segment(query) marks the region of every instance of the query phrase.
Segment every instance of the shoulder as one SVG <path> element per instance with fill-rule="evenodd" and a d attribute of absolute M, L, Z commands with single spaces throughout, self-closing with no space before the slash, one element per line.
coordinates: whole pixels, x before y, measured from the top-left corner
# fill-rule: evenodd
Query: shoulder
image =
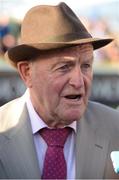
<path fill-rule="evenodd" d="M 106 105 L 102 104 L 97 102 L 89 101 L 88 106 L 88 111 L 91 111 L 96 113 L 99 114 L 101 113 L 103 115 L 104 114 L 108 115 L 109 113 L 109 115 L 118 116 L 119 115 L 119 111 L 118 111 L 115 109 Z"/>
<path fill-rule="evenodd" d="M 113 108 L 109 107 L 106 105 L 100 104 L 102 103 L 93 102 L 89 101 L 87 111 L 86 109 L 85 117 L 88 121 L 89 122 L 94 125 L 95 123 L 95 125 L 98 129 L 102 129 L 102 131 L 107 131 L 111 133 L 112 131 L 112 134 L 116 132 L 118 132 L 119 134 L 119 111 Z"/>
<path fill-rule="evenodd" d="M 20 98 L 16 98 L 18 99 L 15 99 L 7 103 L 0 107 L 0 114 L 5 113 L 7 111 L 11 110 L 11 109 L 16 107 L 17 108 L 18 108 L 17 103 L 18 103 Z M 15 110 L 15 109 L 14 108 L 14 110 Z"/>
<path fill-rule="evenodd" d="M 12 127 L 17 123 L 18 123 L 20 117 L 24 109 L 25 103 L 24 99 L 21 97 L 19 98 L 18 98 L 9 102 L 6 104 L 0 107 L 0 132 L 1 132 Z"/>

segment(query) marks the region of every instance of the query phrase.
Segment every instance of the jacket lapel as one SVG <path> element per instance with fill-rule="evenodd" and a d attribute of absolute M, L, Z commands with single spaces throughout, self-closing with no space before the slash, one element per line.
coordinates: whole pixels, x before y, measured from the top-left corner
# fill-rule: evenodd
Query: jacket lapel
<path fill-rule="evenodd" d="M 102 179 L 104 175 L 104 171 L 108 147 L 109 142 L 107 139 L 109 138 L 105 138 L 104 140 L 104 136 L 101 135 L 100 131 L 97 130 L 98 128 L 96 124 L 97 121 L 95 119 L 91 119 L 91 122 L 89 116 L 86 117 L 83 117 L 78 124 L 78 131 L 76 141 L 76 179 Z"/>
<path fill-rule="evenodd" d="M 39 169 L 37 157 L 35 148 L 32 134 L 30 122 L 27 110 L 25 105 L 23 108 L 20 105 L 16 104 L 16 107 L 20 106 L 19 107 L 23 110 L 20 116 L 20 118 L 18 114 L 19 119 L 14 125 L 14 127 L 12 123 L 12 127 L 7 129 L 5 132 L 1 133 L 1 140 L 3 145 L 2 146 L 0 149 L 0 160 L 3 166 L 3 178 L 5 173 L 5 177 L 11 178 L 21 179 L 19 178 L 26 179 L 33 179 L 37 178 L 38 179 L 40 178 L 40 174 Z M 9 119 L 9 122 L 13 120 L 14 118 L 13 119 Z M 4 171 L 7 169 L 7 171 L 5 172 Z"/>

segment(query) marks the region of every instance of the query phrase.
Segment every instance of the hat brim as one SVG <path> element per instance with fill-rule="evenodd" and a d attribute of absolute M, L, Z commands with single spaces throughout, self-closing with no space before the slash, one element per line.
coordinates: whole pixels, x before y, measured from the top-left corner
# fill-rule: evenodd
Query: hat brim
<path fill-rule="evenodd" d="M 67 42 L 59 42 L 45 43 L 29 44 L 22 44 L 14 47 L 8 50 L 5 54 L 5 58 L 12 63 L 12 65 L 16 67 L 17 63 L 17 62 L 25 60 L 29 60 L 30 59 L 35 55 L 36 55 L 41 52 L 43 52 L 49 50 L 58 49 L 60 48 L 74 46 L 87 43 L 91 43 L 93 45 L 93 49 L 95 50 L 107 45 L 108 44 L 114 40 L 110 38 L 103 39 L 95 38 L 86 38 L 88 39 L 83 39 Z"/>

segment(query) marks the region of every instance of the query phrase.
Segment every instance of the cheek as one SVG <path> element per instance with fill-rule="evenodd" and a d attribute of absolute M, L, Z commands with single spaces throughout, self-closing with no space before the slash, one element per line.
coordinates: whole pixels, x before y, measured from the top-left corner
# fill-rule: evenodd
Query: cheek
<path fill-rule="evenodd" d="M 43 72 L 42 71 L 40 68 L 35 67 L 32 72 L 31 76 L 31 80 L 34 86 L 35 85 L 39 85 L 37 86 L 41 85 L 42 87 L 43 83 L 47 82 L 47 80 L 45 76 L 45 73 Z"/>
<path fill-rule="evenodd" d="M 93 76 L 94 75 L 90 74 L 84 78 L 85 86 L 86 90 L 88 93 L 89 94 L 90 93 L 92 84 Z"/>
<path fill-rule="evenodd" d="M 42 93 L 43 90 L 45 86 L 45 82 L 47 82 L 46 78 L 40 73 L 42 72 L 35 70 L 37 71 L 32 71 L 31 77 L 29 79 L 29 86 L 33 91 L 38 93 L 38 94 Z"/>
<path fill-rule="evenodd" d="M 59 97 L 62 92 L 65 86 L 66 82 L 66 80 L 62 78 L 60 79 L 59 77 L 57 80 L 57 78 L 54 80 L 53 81 L 51 84 L 52 84 L 52 88 L 54 92 L 54 95 L 56 93 Z"/>
<path fill-rule="evenodd" d="M 83 75 L 83 79 L 84 85 L 86 89 L 90 87 L 92 83 L 93 75 L 93 73 L 92 72 L 88 72 L 84 74 Z"/>
<path fill-rule="evenodd" d="M 89 84 L 91 85 L 92 84 L 93 76 L 93 71 L 89 76 Z"/>

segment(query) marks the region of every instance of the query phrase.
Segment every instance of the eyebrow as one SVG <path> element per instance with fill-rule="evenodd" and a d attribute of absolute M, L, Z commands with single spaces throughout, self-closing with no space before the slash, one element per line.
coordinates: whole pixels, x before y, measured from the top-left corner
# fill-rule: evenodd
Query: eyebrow
<path fill-rule="evenodd" d="M 75 57 L 67 56 L 62 56 L 64 57 L 60 57 L 56 58 L 61 60 L 59 61 L 63 60 L 65 63 L 65 59 L 66 61 L 69 60 L 75 60 Z"/>
<path fill-rule="evenodd" d="M 66 63 L 70 63 L 70 64 L 74 62 L 73 60 L 75 60 L 75 58 L 70 56 L 65 56 L 65 58 L 64 56 L 62 60 L 62 57 L 57 57 L 57 60 L 60 60 L 52 65 L 52 69 L 58 65 Z M 92 62 L 94 58 L 94 56 L 89 57 L 91 58 L 85 58 L 87 59 L 83 62 L 87 61 L 85 62 L 90 61 Z"/>
<path fill-rule="evenodd" d="M 62 60 L 62 57 L 59 58 L 57 58 L 57 61 L 59 59 L 59 61 L 58 61 L 52 65 L 52 69 L 58 65 L 64 64 L 67 63 L 72 63 L 73 61 L 75 59 L 70 57 L 70 60 L 69 57 L 65 57 L 64 59 L 64 56 Z"/>

